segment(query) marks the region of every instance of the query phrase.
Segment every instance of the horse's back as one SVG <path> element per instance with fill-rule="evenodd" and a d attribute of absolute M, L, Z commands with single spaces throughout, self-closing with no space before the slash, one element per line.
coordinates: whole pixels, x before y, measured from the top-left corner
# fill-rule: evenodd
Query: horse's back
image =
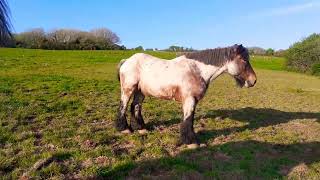
<path fill-rule="evenodd" d="M 143 53 L 137 53 L 133 55 L 129 58 L 131 61 L 141 61 L 139 62 L 144 61 L 153 61 L 164 60 L 151 55 Z"/>

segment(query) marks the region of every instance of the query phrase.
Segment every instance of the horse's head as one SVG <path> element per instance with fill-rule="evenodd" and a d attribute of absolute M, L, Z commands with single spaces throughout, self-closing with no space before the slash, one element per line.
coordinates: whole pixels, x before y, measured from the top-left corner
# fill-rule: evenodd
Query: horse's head
<path fill-rule="evenodd" d="M 234 45 L 233 47 L 234 55 L 232 59 L 227 63 L 227 72 L 234 77 L 236 81 L 238 86 L 242 87 L 244 86 L 249 88 L 254 86 L 257 80 L 256 75 L 249 61 L 249 54 L 247 49 L 241 45 Z"/>

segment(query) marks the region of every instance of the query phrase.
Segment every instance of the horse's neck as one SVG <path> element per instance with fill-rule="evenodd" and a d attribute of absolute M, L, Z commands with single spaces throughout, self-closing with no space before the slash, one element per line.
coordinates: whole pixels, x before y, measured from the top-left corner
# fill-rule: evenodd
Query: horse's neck
<path fill-rule="evenodd" d="M 224 72 L 226 71 L 226 65 L 219 67 L 212 65 L 205 64 L 196 60 L 186 58 L 183 54 L 183 56 L 178 57 L 172 60 L 172 62 L 177 62 L 184 61 L 184 62 L 186 61 L 189 63 L 195 64 L 198 68 L 200 71 L 202 78 L 208 83 L 215 79 Z"/>
<path fill-rule="evenodd" d="M 201 75 L 204 80 L 209 83 L 210 82 L 215 79 L 220 75 L 226 70 L 226 66 L 219 67 L 211 65 L 209 65 L 196 61 L 196 63 L 201 72 Z"/>

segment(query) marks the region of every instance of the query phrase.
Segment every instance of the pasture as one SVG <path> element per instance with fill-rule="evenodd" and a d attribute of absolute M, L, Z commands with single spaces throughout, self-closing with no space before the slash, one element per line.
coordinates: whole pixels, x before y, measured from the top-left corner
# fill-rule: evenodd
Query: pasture
<path fill-rule="evenodd" d="M 248 179 L 265 178 L 270 179 L 297 178 L 320 179 L 320 81 L 319 77 L 284 71 L 284 59 L 269 57 L 252 57 L 251 62 L 257 74 L 258 81 L 254 88 L 246 89 L 237 88 L 233 79 L 225 74 L 212 83 L 205 97 L 197 106 L 195 128 L 201 143 L 206 143 L 207 147 L 191 150 L 176 145 L 179 135 L 179 124 L 182 114 L 179 103 L 147 97 L 144 103 L 143 114 L 150 132 L 144 135 L 136 133 L 126 135 L 118 134 L 112 126 L 118 107 L 120 90 L 116 72 L 117 63 L 122 59 L 134 54 L 134 51 L 55 51 L 20 49 L 9 49 L 1 48 L 0 53 L 0 178 L 5 179 L 16 179 L 22 176 L 47 179 L 82 178 L 104 178 L 108 179 L 125 178 L 151 178 L 167 179 L 171 178 L 202 179 Z M 165 52 L 147 52 L 153 55 L 167 59 L 173 58 L 176 54 Z"/>

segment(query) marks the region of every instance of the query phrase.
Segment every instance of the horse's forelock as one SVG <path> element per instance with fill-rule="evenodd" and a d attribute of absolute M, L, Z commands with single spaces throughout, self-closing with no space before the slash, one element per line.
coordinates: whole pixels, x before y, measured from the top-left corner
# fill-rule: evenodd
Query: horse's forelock
<path fill-rule="evenodd" d="M 237 44 L 232 47 L 234 47 L 237 54 L 238 55 L 239 55 L 244 59 L 248 61 L 249 59 L 249 54 L 248 49 L 242 46 L 242 44 L 238 45 Z"/>

